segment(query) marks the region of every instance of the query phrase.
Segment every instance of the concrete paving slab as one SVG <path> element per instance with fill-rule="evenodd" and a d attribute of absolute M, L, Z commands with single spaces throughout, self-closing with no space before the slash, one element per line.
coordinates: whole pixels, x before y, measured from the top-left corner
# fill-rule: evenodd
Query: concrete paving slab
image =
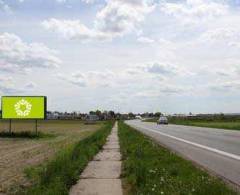
<path fill-rule="evenodd" d="M 91 178 L 95 178 L 102 179 L 100 178 L 107 179 L 116 179 L 120 177 L 121 171 L 121 162 L 119 161 L 91 161 L 83 172 L 81 176 L 79 177 L 82 179 Z"/>
<path fill-rule="evenodd" d="M 107 139 L 107 142 L 119 142 L 119 140 L 117 139 Z"/>
<path fill-rule="evenodd" d="M 113 133 L 109 135 L 109 138 L 118 138 L 118 134 L 117 133 Z"/>
<path fill-rule="evenodd" d="M 70 195 L 121 195 L 123 194 L 122 190 L 122 186 L 121 181 L 120 179 L 81 179 L 78 184 L 73 187 L 70 192 Z"/>
<path fill-rule="evenodd" d="M 108 147 L 119 148 L 119 144 L 113 143 L 108 143 L 104 145 L 104 147 Z"/>
<path fill-rule="evenodd" d="M 94 157 L 94 161 L 120 161 L 121 159 L 121 155 L 119 151 L 111 150 L 105 150 L 99 153 Z"/>
<path fill-rule="evenodd" d="M 109 138 L 114 137 L 112 138 L 117 138 L 118 134 L 117 133 L 113 133 L 109 135 Z"/>
<path fill-rule="evenodd" d="M 109 145 L 114 146 L 119 146 L 119 143 L 113 142 L 108 142 L 103 146 L 111 146 Z"/>
<path fill-rule="evenodd" d="M 122 188 L 121 179 L 119 179 L 121 174 L 121 157 L 119 144 L 119 140 L 117 130 L 117 122 L 112 131 L 112 133 L 108 136 L 106 144 L 104 146 L 102 151 L 95 156 L 93 161 L 89 162 L 88 165 L 82 173 L 79 182 L 70 189 L 70 195 L 123 195 Z"/>
<path fill-rule="evenodd" d="M 111 136 L 113 137 L 110 137 L 106 140 L 120 140 L 115 136 Z"/>
<path fill-rule="evenodd" d="M 117 141 L 108 141 L 107 140 L 106 145 L 119 145 L 119 142 Z"/>
<path fill-rule="evenodd" d="M 104 151 L 113 151 L 120 152 L 120 148 L 105 148 Z"/>
<path fill-rule="evenodd" d="M 103 149 L 120 149 L 120 146 L 115 144 L 113 145 L 104 145 Z"/>

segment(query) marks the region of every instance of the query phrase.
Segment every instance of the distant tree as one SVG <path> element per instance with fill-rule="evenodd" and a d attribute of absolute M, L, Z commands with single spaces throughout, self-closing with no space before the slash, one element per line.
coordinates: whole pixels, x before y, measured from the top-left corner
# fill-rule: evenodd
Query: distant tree
<path fill-rule="evenodd" d="M 74 115 L 72 116 L 77 116 L 77 112 L 75 111 L 71 113 Z"/>
<path fill-rule="evenodd" d="M 121 119 L 121 114 L 119 113 L 115 113 L 116 120 L 117 118 L 118 120 Z"/>
<path fill-rule="evenodd" d="M 102 113 L 100 110 L 97 110 L 95 111 L 96 115 L 100 117 Z"/>
<path fill-rule="evenodd" d="M 220 120 L 221 120 L 225 119 L 225 115 L 222 113 L 221 112 L 219 116 Z"/>
<path fill-rule="evenodd" d="M 115 118 L 115 112 L 113 111 L 109 111 L 108 114 L 111 118 Z"/>
<path fill-rule="evenodd" d="M 155 115 L 153 113 L 149 113 L 149 117 L 153 117 Z"/>
<path fill-rule="evenodd" d="M 156 117 L 159 117 L 163 114 L 161 112 L 157 112 L 153 115 Z"/>
<path fill-rule="evenodd" d="M 128 116 L 131 118 L 134 118 L 136 116 L 131 112 L 129 114 L 128 112 Z"/>
<path fill-rule="evenodd" d="M 90 111 L 89 114 L 91 115 L 95 115 L 97 113 L 94 111 Z"/>
<path fill-rule="evenodd" d="M 104 120 L 104 115 L 100 110 L 96 110 L 95 112 L 97 116 L 98 116 L 100 120 Z"/>

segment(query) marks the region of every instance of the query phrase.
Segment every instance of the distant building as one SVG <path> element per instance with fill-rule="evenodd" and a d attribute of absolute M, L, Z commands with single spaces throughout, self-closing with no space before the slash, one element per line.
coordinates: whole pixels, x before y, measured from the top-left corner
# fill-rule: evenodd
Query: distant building
<path fill-rule="evenodd" d="M 65 120 L 70 120 L 81 119 L 79 120 L 85 119 L 86 114 L 82 114 L 74 112 L 70 113 L 64 112 L 65 113 L 54 111 L 56 112 L 52 112 L 48 111 L 47 114 L 47 119 L 52 120 L 56 119 Z"/>
<path fill-rule="evenodd" d="M 47 119 L 51 120 L 58 119 L 59 115 L 59 113 L 57 112 L 47 112 Z"/>
<path fill-rule="evenodd" d="M 99 122 L 99 116 L 94 114 L 90 114 L 86 116 L 85 121 L 86 119 L 86 124 L 93 124 L 97 122 L 98 120 Z"/>

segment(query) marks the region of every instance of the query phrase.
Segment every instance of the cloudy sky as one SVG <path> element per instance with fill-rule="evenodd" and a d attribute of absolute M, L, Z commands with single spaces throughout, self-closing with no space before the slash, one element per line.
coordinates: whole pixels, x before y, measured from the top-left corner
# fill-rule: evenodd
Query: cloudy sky
<path fill-rule="evenodd" d="M 187 113 L 240 112 L 240 0 L 0 0 L 0 95 L 48 95 L 48 110 L 79 111 L 86 112 L 93 109 L 107 110 L 111 109 L 122 112 L 152 112 L 161 111 L 167 113 Z"/>

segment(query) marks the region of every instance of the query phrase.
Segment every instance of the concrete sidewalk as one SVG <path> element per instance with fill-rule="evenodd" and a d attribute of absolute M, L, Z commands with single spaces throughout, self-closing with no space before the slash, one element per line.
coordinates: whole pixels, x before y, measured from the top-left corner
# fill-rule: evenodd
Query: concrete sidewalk
<path fill-rule="evenodd" d="M 117 122 L 112 130 L 111 134 L 108 136 L 106 144 L 104 146 L 102 151 L 98 153 L 81 174 L 80 179 L 77 184 L 72 187 L 70 191 L 70 195 L 121 195 L 123 194 L 122 190 L 122 186 L 120 177 L 121 171 L 121 158 L 120 149 L 117 131 L 118 131 L 118 127 Z"/>

